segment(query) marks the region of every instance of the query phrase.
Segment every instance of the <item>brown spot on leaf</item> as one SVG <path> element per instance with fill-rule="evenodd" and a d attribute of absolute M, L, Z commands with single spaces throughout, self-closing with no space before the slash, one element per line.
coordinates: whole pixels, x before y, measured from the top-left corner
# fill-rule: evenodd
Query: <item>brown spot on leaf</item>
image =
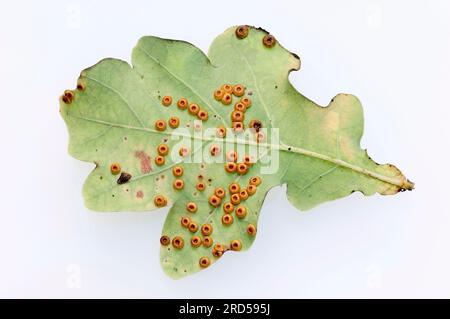
<path fill-rule="evenodd" d="M 242 26 L 238 26 L 235 31 L 235 34 L 238 39 L 242 39 L 247 37 L 249 32 L 249 29 L 247 25 L 240 25 Z"/>
<path fill-rule="evenodd" d="M 146 174 L 152 171 L 151 163 L 151 159 L 149 155 L 143 151 L 136 151 L 134 156 L 140 160 L 140 167 L 141 173 Z"/>
<path fill-rule="evenodd" d="M 275 37 L 269 34 L 268 34 L 264 36 L 263 41 L 264 46 L 268 48 L 272 48 L 276 44 L 276 40 Z"/>
<path fill-rule="evenodd" d="M 119 177 L 117 181 L 117 184 L 122 184 L 126 183 L 131 179 L 132 175 L 128 173 L 124 172 L 122 172 Z"/>
<path fill-rule="evenodd" d="M 74 92 L 70 90 L 66 90 L 65 92 L 64 90 L 64 95 L 62 97 L 63 102 L 67 104 L 71 104 L 75 96 Z"/>

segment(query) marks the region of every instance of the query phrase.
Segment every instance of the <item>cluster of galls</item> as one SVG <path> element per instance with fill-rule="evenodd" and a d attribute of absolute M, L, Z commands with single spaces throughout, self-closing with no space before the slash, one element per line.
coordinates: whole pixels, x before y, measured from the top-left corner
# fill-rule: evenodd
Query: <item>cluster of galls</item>
<path fill-rule="evenodd" d="M 222 222 L 222 226 L 230 226 L 234 221 L 233 212 L 237 219 L 244 219 L 247 215 L 247 209 L 243 204 L 248 198 L 256 193 L 258 187 L 261 183 L 260 177 L 256 176 L 250 178 L 248 184 L 242 187 L 237 183 L 232 183 L 228 185 L 229 201 L 223 202 L 228 192 L 223 188 L 219 187 L 215 188 L 213 193 L 210 195 L 208 200 L 210 205 L 215 208 L 222 206 L 223 211 Z M 180 221 L 181 227 L 185 228 L 190 231 L 193 235 L 190 240 L 190 243 L 193 248 L 203 246 L 208 248 L 212 246 L 211 255 L 216 258 L 220 257 L 228 250 L 238 251 L 242 249 L 242 242 L 238 239 L 233 240 L 228 244 L 217 243 L 213 245 L 214 242 L 212 237 L 213 231 L 213 226 L 208 223 L 204 224 L 199 227 L 198 223 L 191 217 L 187 216 L 182 216 Z M 176 249 L 183 249 L 185 245 L 185 239 L 181 236 L 174 236 L 171 241 L 168 236 L 164 235 L 160 238 L 161 245 L 166 246 L 170 244 Z M 193 214 L 197 213 L 197 204 L 189 201 L 186 205 L 186 212 Z M 204 256 L 199 259 L 199 266 L 203 268 L 208 267 L 211 262 L 208 256 Z M 248 236 L 252 236 L 256 235 L 256 227 L 252 224 L 248 224 L 246 230 Z M 182 167 L 174 167 L 173 172 L 175 176 L 181 176 L 182 172 Z M 203 191 L 205 187 L 204 183 L 200 182 L 195 186 L 199 191 Z M 155 205 L 157 198 L 162 199 L 160 195 L 155 198 Z M 200 229 L 201 235 L 196 235 Z"/>
<path fill-rule="evenodd" d="M 234 105 L 234 109 L 231 114 L 231 126 L 233 130 L 237 133 L 243 132 L 244 128 L 243 122 L 245 117 L 245 113 L 247 109 L 251 107 L 252 103 L 248 97 L 242 97 L 245 93 L 245 87 L 240 84 L 233 85 L 229 84 L 223 84 L 222 86 L 214 91 L 214 98 L 219 101 L 224 105 L 230 105 L 233 101 L 233 96 L 241 98 Z"/>
<path fill-rule="evenodd" d="M 189 114 L 193 116 L 196 116 L 199 120 L 204 121 L 208 121 L 208 112 L 200 107 L 197 103 L 189 103 L 186 98 L 180 98 L 177 102 L 177 106 L 179 110 L 183 111 L 187 109 Z M 167 127 L 166 121 L 161 119 L 160 119 L 155 122 L 155 129 L 159 131 L 164 131 Z M 180 123 L 180 121 L 178 117 L 173 116 L 169 118 L 168 123 L 169 126 L 174 129 L 178 127 Z M 168 107 L 172 104 L 172 96 L 164 96 L 161 101 L 163 106 Z"/>
<path fill-rule="evenodd" d="M 131 178 L 132 177 L 131 174 L 124 172 L 123 172 L 121 167 L 119 163 L 112 163 L 110 166 L 110 170 L 111 174 L 116 175 L 117 175 L 120 173 L 119 177 L 117 180 L 117 184 L 123 184 L 128 182 Z"/>
<path fill-rule="evenodd" d="M 174 166 L 172 169 L 172 173 L 175 178 L 173 182 L 173 188 L 176 190 L 182 190 L 184 187 L 184 182 L 181 178 L 184 172 L 184 169 L 180 166 Z M 166 206 L 168 201 L 166 197 L 162 195 L 156 195 L 154 198 L 154 203 L 156 207 L 162 207 Z M 166 144 L 161 144 L 164 145 Z M 196 211 L 196 206 L 195 209 Z"/>
<path fill-rule="evenodd" d="M 242 162 L 237 163 L 238 157 L 238 156 L 237 152 L 233 151 L 229 151 L 227 154 L 226 158 L 226 162 L 224 166 L 226 172 L 231 173 L 236 173 L 239 175 L 245 175 L 248 171 L 250 167 L 254 164 L 254 161 L 250 155 L 244 155 L 242 159 Z"/>
<path fill-rule="evenodd" d="M 235 33 L 236 37 L 239 39 L 245 39 L 248 35 L 250 30 L 248 26 L 246 25 L 241 25 L 236 28 Z M 262 42 L 265 47 L 270 48 L 274 47 L 276 43 L 276 40 L 274 36 L 270 34 L 267 34 L 263 37 Z"/>
<path fill-rule="evenodd" d="M 71 104 L 75 98 L 75 94 L 74 91 L 70 90 L 65 90 L 63 95 L 61 97 L 62 101 L 66 104 Z M 85 84 L 80 80 L 78 80 L 77 85 L 77 87 L 76 87 L 78 91 L 84 91 L 86 88 Z"/>
<path fill-rule="evenodd" d="M 232 130 L 236 133 L 241 133 L 244 131 L 245 127 L 244 123 L 246 111 L 252 106 L 252 100 L 248 96 L 244 96 L 246 89 L 242 84 L 230 85 L 232 84 L 223 84 L 220 88 L 216 89 L 213 94 L 215 99 L 225 105 L 230 105 L 233 101 L 233 96 L 238 97 L 238 101 L 234 103 L 234 107 L 230 114 L 231 126 Z M 248 126 L 255 135 L 255 139 L 258 143 L 264 141 L 265 137 L 263 132 L 260 131 L 262 124 L 260 120 L 254 119 L 248 122 Z M 216 136 L 220 138 L 226 138 L 226 128 L 222 126 L 218 126 L 216 133 Z"/>

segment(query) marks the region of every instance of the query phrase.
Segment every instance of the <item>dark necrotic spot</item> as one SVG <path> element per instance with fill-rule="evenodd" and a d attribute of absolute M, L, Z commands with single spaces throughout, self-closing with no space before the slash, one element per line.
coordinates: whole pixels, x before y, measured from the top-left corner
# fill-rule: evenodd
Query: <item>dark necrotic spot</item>
<path fill-rule="evenodd" d="M 131 174 L 124 172 L 123 171 L 120 175 L 120 176 L 117 181 L 117 184 L 123 184 L 128 182 L 131 178 L 132 177 Z"/>

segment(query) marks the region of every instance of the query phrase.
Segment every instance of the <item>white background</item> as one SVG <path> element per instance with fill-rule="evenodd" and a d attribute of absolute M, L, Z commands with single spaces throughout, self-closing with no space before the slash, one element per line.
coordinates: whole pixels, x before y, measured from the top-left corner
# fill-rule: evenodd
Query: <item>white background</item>
<path fill-rule="evenodd" d="M 0 9 L 0 136 L 1 140 L 0 279 L 0 297 L 354 297 L 450 297 L 449 133 L 450 43 L 450 3 L 446 1 L 242 1 L 127 1 L 120 5 L 108 1 L 8 1 Z M 303 69 L 290 75 L 291 81 L 304 94 L 325 106 L 337 92 L 357 94 L 364 106 L 366 129 L 362 144 L 377 162 L 395 163 L 417 186 L 415 191 L 389 197 L 377 196 L 365 198 L 360 194 L 322 205 L 306 213 L 299 212 L 288 203 L 284 189 L 276 188 L 269 193 L 261 214 L 258 237 L 250 251 L 239 254 L 229 254 L 212 268 L 176 282 L 164 275 L 159 264 L 159 236 L 168 209 L 145 213 L 94 213 L 83 207 L 81 185 L 94 165 L 75 160 L 67 154 L 68 137 L 65 125 L 58 113 L 58 98 L 65 88 L 73 88 L 81 70 L 108 56 L 129 60 L 132 48 L 140 36 L 149 35 L 188 40 L 206 51 L 213 38 L 228 27 L 237 24 L 257 25 L 269 30 L 287 49 L 300 54 Z"/>

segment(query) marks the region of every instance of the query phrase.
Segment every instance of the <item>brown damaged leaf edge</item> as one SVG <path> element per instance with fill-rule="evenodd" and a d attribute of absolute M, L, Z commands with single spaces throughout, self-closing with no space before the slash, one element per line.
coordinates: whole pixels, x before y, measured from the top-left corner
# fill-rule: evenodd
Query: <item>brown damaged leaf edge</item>
<path fill-rule="evenodd" d="M 60 98 L 60 112 L 69 129 L 69 153 L 77 159 L 94 163 L 95 167 L 84 184 L 83 191 L 86 207 L 98 211 L 148 211 L 170 206 L 160 239 L 160 263 L 166 274 L 176 279 L 207 269 L 228 253 L 245 251 L 251 247 L 257 235 L 259 213 L 269 189 L 287 183 L 287 198 L 297 209 L 306 210 L 324 202 L 344 197 L 356 191 L 368 196 L 373 194 L 392 195 L 415 187 L 393 164 L 377 164 L 360 145 L 364 127 L 362 105 L 355 96 L 347 94 L 337 94 L 326 107 L 320 106 L 298 92 L 288 80 L 289 72 L 300 70 L 300 58 L 283 47 L 275 36 L 265 30 L 247 25 L 230 27 L 215 39 L 209 49 L 208 56 L 188 42 L 151 37 L 142 37 L 132 52 L 132 64 L 112 58 L 104 59 L 81 72 L 74 90 L 65 90 Z M 239 137 L 234 146 L 258 146 L 264 151 L 255 158 L 237 148 L 230 153 L 223 146 L 224 139 L 231 136 Z M 279 169 L 270 174 L 262 173 L 265 156 L 279 151 Z M 188 161 L 201 151 L 211 156 L 225 160 L 217 165 Z M 199 123 L 215 132 L 215 136 L 195 136 Z M 200 146 L 180 145 L 172 137 L 186 137 L 192 142 L 202 142 Z M 280 142 L 274 144 L 272 128 L 279 128 Z M 177 128 L 185 128 L 192 136 L 178 135 Z M 249 140 L 242 139 L 243 132 L 248 129 Z M 181 160 L 174 161 L 173 153 Z"/>

